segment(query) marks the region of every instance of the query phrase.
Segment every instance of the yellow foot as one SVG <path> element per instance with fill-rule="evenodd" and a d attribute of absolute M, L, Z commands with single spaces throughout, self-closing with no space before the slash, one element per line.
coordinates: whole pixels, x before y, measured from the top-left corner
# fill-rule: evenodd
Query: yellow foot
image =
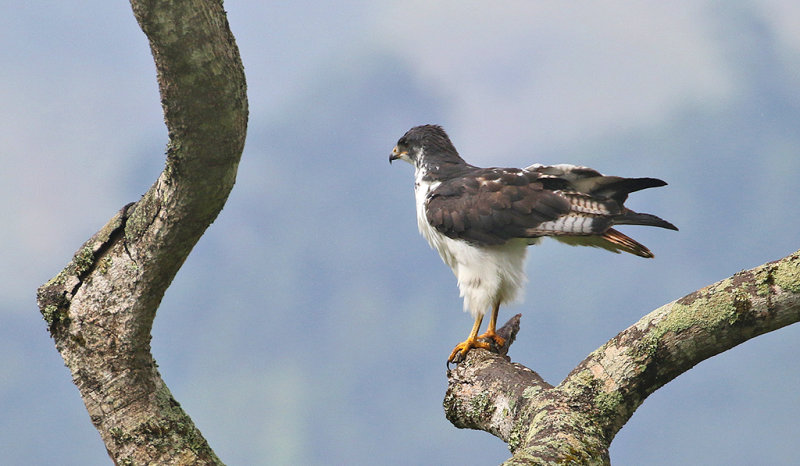
<path fill-rule="evenodd" d="M 467 353 L 473 348 L 478 348 L 489 349 L 491 344 L 481 341 L 477 341 L 479 337 L 477 338 L 470 338 L 458 344 L 451 353 L 448 359 L 447 363 L 455 363 L 457 364 L 465 359 Z"/>
<path fill-rule="evenodd" d="M 505 343 L 505 339 L 496 334 L 494 331 L 488 331 L 483 334 L 478 336 L 477 335 L 477 340 L 490 339 L 494 341 L 498 348 L 502 348 Z"/>

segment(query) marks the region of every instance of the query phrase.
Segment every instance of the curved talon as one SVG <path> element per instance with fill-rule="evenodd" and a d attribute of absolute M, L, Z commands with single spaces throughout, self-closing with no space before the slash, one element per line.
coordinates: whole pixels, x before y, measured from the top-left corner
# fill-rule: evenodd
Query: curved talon
<path fill-rule="evenodd" d="M 490 349 L 490 343 L 478 341 L 478 338 L 472 337 L 458 344 L 453 350 L 448 358 L 447 362 L 449 368 L 449 363 L 455 363 L 457 364 L 465 359 L 466 355 L 470 349 L 475 348 Z"/>
<path fill-rule="evenodd" d="M 477 315 L 471 332 L 468 338 L 456 346 L 448 358 L 446 366 L 449 371 L 449 364 L 453 363 L 457 364 L 463 361 L 471 348 L 480 348 L 492 351 L 499 352 L 506 343 L 506 339 L 496 334 L 496 320 L 500 304 L 498 301 L 493 307 L 489 324 L 486 332 L 479 336 L 477 334 L 483 318 L 482 314 Z M 479 340 L 491 340 L 491 343 Z"/>
<path fill-rule="evenodd" d="M 487 339 L 491 339 L 496 344 L 498 349 L 503 347 L 507 341 L 498 335 L 493 330 L 489 330 L 483 334 L 478 336 L 477 339 L 480 340 Z"/>

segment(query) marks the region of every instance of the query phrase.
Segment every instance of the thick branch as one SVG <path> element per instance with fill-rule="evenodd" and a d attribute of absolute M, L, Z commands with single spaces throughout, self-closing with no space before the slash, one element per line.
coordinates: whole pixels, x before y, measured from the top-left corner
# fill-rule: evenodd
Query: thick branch
<path fill-rule="evenodd" d="M 119 464 L 218 464 L 219 460 L 168 390 L 149 351 L 150 332 L 155 313 L 166 289 L 195 244 L 221 210 L 234 183 L 246 133 L 247 106 L 243 68 L 222 7 L 219 1 L 160 2 L 149 0 L 131 0 L 133 10 L 150 43 L 156 67 L 169 138 L 166 167 L 154 185 L 137 203 L 126 206 L 79 249 L 65 270 L 39 289 L 38 302 L 57 347 L 70 370 L 93 422 L 98 429 L 111 457 Z"/>
<path fill-rule="evenodd" d="M 508 464 L 543 464 L 575 461 L 579 463 L 609 463 L 608 447 L 616 434 L 648 395 L 698 363 L 758 335 L 775 330 L 800 320 L 800 250 L 784 259 L 742 272 L 659 308 L 616 336 L 587 357 L 557 387 L 550 387 L 529 369 L 482 350 L 469 352 L 466 362 L 449 374 L 449 385 L 444 405 L 448 417 L 456 426 L 485 430 L 506 441 L 514 454 Z"/>

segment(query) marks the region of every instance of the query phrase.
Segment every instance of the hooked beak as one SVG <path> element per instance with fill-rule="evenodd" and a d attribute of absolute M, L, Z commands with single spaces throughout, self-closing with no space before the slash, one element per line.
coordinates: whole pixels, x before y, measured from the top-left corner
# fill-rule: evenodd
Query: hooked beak
<path fill-rule="evenodd" d="M 390 164 L 395 160 L 399 159 L 403 156 L 407 154 L 407 152 L 400 152 L 400 151 L 397 146 L 395 146 L 392 151 L 392 152 L 389 157 L 389 160 Z"/>

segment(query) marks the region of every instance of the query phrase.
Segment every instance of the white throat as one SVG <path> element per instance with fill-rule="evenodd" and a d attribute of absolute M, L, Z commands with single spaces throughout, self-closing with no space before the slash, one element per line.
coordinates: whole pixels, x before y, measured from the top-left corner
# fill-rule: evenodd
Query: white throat
<path fill-rule="evenodd" d="M 442 183 L 437 181 L 433 182 L 424 180 L 426 173 L 425 167 L 417 167 L 415 171 L 415 183 L 414 187 L 415 193 L 417 222 L 419 231 L 432 247 L 442 254 L 442 250 L 438 245 L 440 242 L 439 238 L 444 236 L 430 225 L 427 220 L 426 209 L 426 202 L 429 193 L 437 188 Z M 452 265 L 443 257 L 448 265 Z"/>

